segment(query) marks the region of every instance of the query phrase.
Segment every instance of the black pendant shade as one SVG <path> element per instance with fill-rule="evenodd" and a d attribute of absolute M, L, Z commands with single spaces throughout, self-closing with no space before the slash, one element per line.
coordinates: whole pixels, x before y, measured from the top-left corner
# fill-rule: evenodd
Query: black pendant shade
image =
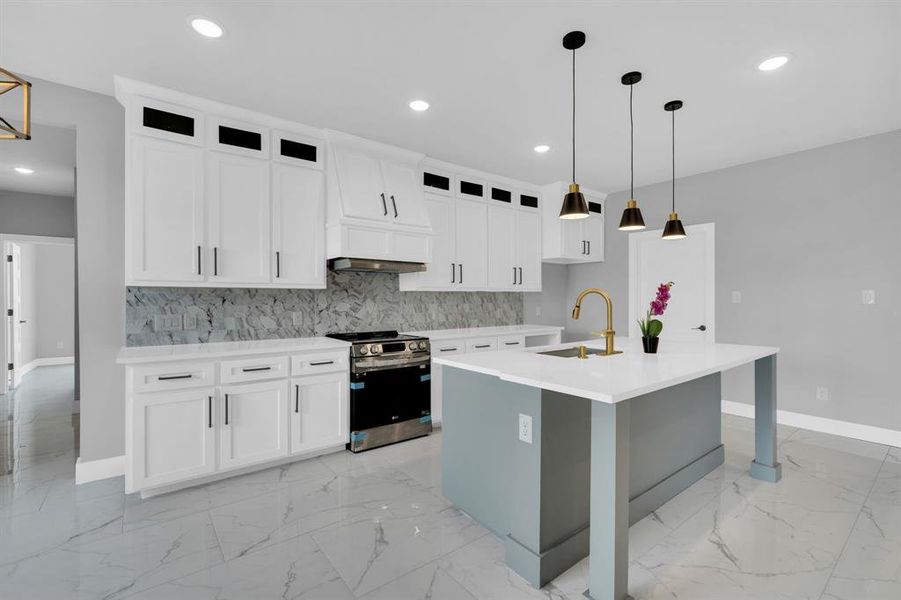
<path fill-rule="evenodd" d="M 664 109 L 672 114 L 672 210 L 666 223 L 663 231 L 662 238 L 669 240 L 684 239 L 687 235 L 681 221 L 675 210 L 675 112 L 684 106 L 682 100 L 674 100 L 664 104 Z"/>
<path fill-rule="evenodd" d="M 630 197 L 624 210 L 621 219 L 618 229 L 621 231 L 637 231 L 645 229 L 646 226 L 636 200 L 634 198 L 634 130 L 633 107 L 632 100 L 634 85 L 641 81 L 642 75 L 640 72 L 635 71 L 623 74 L 621 81 L 623 85 L 628 85 L 630 89 L 629 103 L 630 127 Z"/>
<path fill-rule="evenodd" d="M 562 219 L 581 219 L 587 217 L 589 213 L 589 207 L 584 196 L 580 191 L 579 184 L 573 183 L 569 187 L 569 191 L 565 194 L 559 217 Z"/>
<path fill-rule="evenodd" d="M 589 217 L 589 209 L 588 204 L 577 183 L 575 170 L 576 160 L 575 138 L 576 124 L 576 76 L 575 51 L 584 45 L 586 37 L 583 31 L 572 31 L 565 35 L 562 42 L 564 49 L 572 51 L 572 178 L 569 190 L 564 196 L 559 218 L 564 219 L 581 219 Z"/>

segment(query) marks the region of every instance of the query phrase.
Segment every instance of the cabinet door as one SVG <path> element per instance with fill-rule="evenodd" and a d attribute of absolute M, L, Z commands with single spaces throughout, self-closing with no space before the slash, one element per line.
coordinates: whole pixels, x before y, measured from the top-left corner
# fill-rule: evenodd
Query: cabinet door
<path fill-rule="evenodd" d="M 325 287 L 325 209 L 323 191 L 323 175 L 321 171 L 278 164 L 272 164 L 272 196 L 273 208 L 272 219 L 273 247 L 272 282 L 301 287 Z"/>
<path fill-rule="evenodd" d="M 334 151 L 343 216 L 382 222 L 388 219 L 389 211 L 388 200 L 384 184 L 379 160 L 362 152 L 352 149 L 336 147 Z"/>
<path fill-rule="evenodd" d="M 225 386 L 221 388 L 219 418 L 221 424 L 220 443 L 220 468 L 232 468 L 286 456 L 288 449 L 288 381 L 281 380 L 272 382 Z"/>
<path fill-rule="evenodd" d="M 487 223 L 486 206 L 483 202 L 458 199 L 455 203 L 455 254 L 457 266 L 457 284 L 456 289 L 472 289 L 483 290 L 487 289 Z"/>
<path fill-rule="evenodd" d="M 428 217 L 432 224 L 432 259 L 428 266 L 426 271 L 416 274 L 419 289 L 450 289 L 457 280 L 458 276 L 455 265 L 454 246 L 454 222 L 455 218 L 454 201 L 447 198 L 437 198 L 426 195 L 425 204 Z"/>
<path fill-rule="evenodd" d="M 534 211 L 518 210 L 516 214 L 516 262 L 518 273 L 518 285 L 516 286 L 519 291 L 541 291 L 541 257 L 540 234 L 540 214 Z"/>
<path fill-rule="evenodd" d="M 292 381 L 291 432 L 290 452 L 294 454 L 346 443 L 349 429 L 348 402 L 349 385 L 346 371 L 321 375 L 296 378 Z"/>
<path fill-rule="evenodd" d="M 208 228 L 211 250 L 212 271 L 208 280 L 220 283 L 268 283 L 270 279 L 270 226 L 269 161 L 215 152 L 210 152 L 208 158 L 209 171 L 208 182 Z"/>
<path fill-rule="evenodd" d="M 214 388 L 209 387 L 177 392 L 167 392 L 152 394 L 135 394 L 132 398 L 132 420 L 131 443 L 128 455 L 133 490 L 153 487 L 211 473 L 216 470 Z"/>
<path fill-rule="evenodd" d="M 589 206 L 594 209 L 588 218 L 583 220 L 584 234 L 587 250 L 586 260 L 594 262 L 604 260 L 604 235 L 605 219 L 603 213 L 594 211 L 600 211 L 602 205 L 598 202 L 592 201 Z"/>
<path fill-rule="evenodd" d="M 561 219 L 560 223 L 562 239 L 562 253 L 565 258 L 579 260 L 583 260 L 587 257 L 586 250 L 587 248 L 586 239 L 583 234 L 583 226 L 585 219 Z"/>
<path fill-rule="evenodd" d="M 136 136 L 131 138 L 130 197 L 128 208 L 129 227 L 126 241 L 129 251 L 129 281 L 178 282 L 203 282 L 206 269 L 202 262 L 204 203 L 202 186 L 203 174 L 203 151 L 195 146 Z"/>
<path fill-rule="evenodd" d="M 423 196 L 422 187 L 418 179 L 418 170 L 415 166 L 382 161 L 381 164 L 383 177 L 385 184 L 385 192 L 388 197 L 388 202 L 387 206 L 390 219 L 399 224 L 428 227 L 430 222 L 423 204 Z"/>
<path fill-rule="evenodd" d="M 509 207 L 492 205 L 487 208 L 488 276 L 488 287 L 493 290 L 510 290 L 518 288 L 518 279 L 517 264 L 514 259 L 516 218 L 515 211 Z"/>

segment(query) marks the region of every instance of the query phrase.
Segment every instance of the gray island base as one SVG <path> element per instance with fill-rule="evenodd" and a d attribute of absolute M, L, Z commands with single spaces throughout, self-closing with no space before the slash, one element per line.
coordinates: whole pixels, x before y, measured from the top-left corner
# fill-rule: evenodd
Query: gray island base
<path fill-rule="evenodd" d="M 541 587 L 591 553 L 588 597 L 597 600 L 624 600 L 628 598 L 628 528 L 723 463 L 724 451 L 721 439 L 721 375 L 718 371 L 622 400 L 606 402 L 506 380 L 494 374 L 444 363 L 443 495 L 505 541 L 507 564 L 535 587 Z M 780 478 L 780 466 L 776 461 L 776 357 L 774 353 L 755 361 L 756 456 L 751 466 L 751 476 L 775 483 Z"/>

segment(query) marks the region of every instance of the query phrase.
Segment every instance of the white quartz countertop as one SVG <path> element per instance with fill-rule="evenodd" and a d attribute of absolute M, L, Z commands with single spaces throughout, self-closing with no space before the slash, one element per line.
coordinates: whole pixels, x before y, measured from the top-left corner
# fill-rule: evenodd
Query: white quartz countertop
<path fill-rule="evenodd" d="M 261 354 L 307 352 L 335 350 L 345 350 L 351 345 L 347 342 L 325 337 L 312 337 L 308 338 L 296 338 L 192 344 L 134 347 L 122 347 L 117 357 L 117 363 L 122 364 L 148 363 L 170 360 L 214 359 L 240 355 L 256 355 Z"/>
<path fill-rule="evenodd" d="M 405 331 L 406 334 L 427 337 L 433 340 L 442 340 L 510 335 L 537 335 L 557 333 L 563 331 L 564 327 L 547 325 L 526 325 L 482 327 L 451 329 L 412 331 Z"/>
<path fill-rule="evenodd" d="M 541 351 L 570 347 L 580 342 L 520 350 L 466 354 L 433 358 L 434 363 L 494 376 L 506 381 L 546 389 L 608 403 L 615 403 L 718 372 L 730 369 L 778 353 L 779 348 L 728 344 L 715 344 L 676 342 L 661 338 L 659 354 L 647 354 L 643 352 L 640 339 L 617 338 L 615 347 L 624 353 L 611 356 L 592 355 L 588 359 L 566 358 L 536 354 Z M 593 348 L 603 348 L 604 340 L 592 340 L 580 343 Z"/>

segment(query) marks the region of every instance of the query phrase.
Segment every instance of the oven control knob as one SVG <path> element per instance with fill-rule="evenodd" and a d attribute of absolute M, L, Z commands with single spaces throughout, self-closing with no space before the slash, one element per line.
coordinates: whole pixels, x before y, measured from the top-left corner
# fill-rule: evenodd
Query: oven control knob
<path fill-rule="evenodd" d="M 369 353 L 369 351 L 368 346 L 364 345 L 360 347 L 359 351 L 361 355 L 365 355 Z"/>
<path fill-rule="evenodd" d="M 417 342 L 413 341 L 408 344 L 408 346 L 410 351 L 415 351 L 417 348 Z"/>
<path fill-rule="evenodd" d="M 380 353 L 380 346 L 376 344 L 369 345 L 369 349 L 372 354 L 376 354 Z"/>
<path fill-rule="evenodd" d="M 427 348 L 427 342 L 423 341 L 420 341 L 418 344 L 420 350 L 426 350 Z"/>

